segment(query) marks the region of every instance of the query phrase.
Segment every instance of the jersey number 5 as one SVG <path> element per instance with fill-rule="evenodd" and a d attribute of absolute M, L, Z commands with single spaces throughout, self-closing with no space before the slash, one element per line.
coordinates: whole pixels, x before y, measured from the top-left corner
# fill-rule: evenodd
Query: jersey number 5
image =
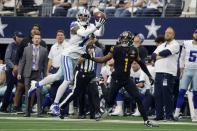
<path fill-rule="evenodd" d="M 197 51 L 196 50 L 192 50 L 190 51 L 189 62 L 195 62 L 197 58 Z"/>

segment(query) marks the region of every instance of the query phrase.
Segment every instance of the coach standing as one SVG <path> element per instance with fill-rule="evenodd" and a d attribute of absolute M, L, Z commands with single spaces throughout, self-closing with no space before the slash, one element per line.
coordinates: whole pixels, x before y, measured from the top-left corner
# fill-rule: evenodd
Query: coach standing
<path fill-rule="evenodd" d="M 30 101 L 32 97 L 29 100 L 28 95 L 28 88 L 29 90 L 31 80 L 35 80 L 37 81 L 46 76 L 47 67 L 48 59 L 47 57 L 48 55 L 47 49 L 41 46 L 40 47 L 41 37 L 40 32 L 35 33 L 32 38 L 32 43 L 25 47 L 24 50 L 21 61 L 19 64 L 18 73 L 17 78 L 20 80 L 22 76 L 24 77 L 25 89 L 25 94 L 26 108 L 26 112 L 25 117 L 30 117 L 31 109 Z M 40 89 L 36 91 L 37 101 L 38 117 L 40 117 L 41 113 L 41 89 Z"/>
<path fill-rule="evenodd" d="M 167 120 L 171 120 L 175 119 L 173 117 L 173 96 L 174 78 L 177 74 L 178 57 L 179 53 L 180 47 L 179 43 L 174 39 L 175 35 L 175 32 L 173 28 L 172 27 L 168 27 L 165 32 L 165 40 L 167 41 L 157 47 L 152 56 L 152 58 L 155 62 L 155 70 L 156 74 L 155 81 L 155 96 L 156 116 L 155 120 L 161 120 L 165 119 Z M 165 113 L 165 117 L 164 115 Z"/>

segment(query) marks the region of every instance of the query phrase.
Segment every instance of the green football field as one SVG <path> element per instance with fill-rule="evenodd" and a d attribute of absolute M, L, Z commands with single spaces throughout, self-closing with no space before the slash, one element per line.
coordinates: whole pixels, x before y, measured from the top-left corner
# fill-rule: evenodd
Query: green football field
<path fill-rule="evenodd" d="M 148 131 L 152 130 L 159 131 L 197 131 L 197 123 L 193 123 L 189 120 L 185 120 L 180 122 L 157 122 L 159 123 L 159 127 L 155 128 L 150 128 L 146 127 L 143 125 L 143 121 L 141 121 L 141 118 L 125 117 L 112 117 L 98 121 L 92 120 L 67 119 L 61 120 L 58 118 L 50 118 L 52 117 L 38 118 L 34 117 L 28 118 L 14 116 L 1 116 L 0 119 L 0 131 Z"/>

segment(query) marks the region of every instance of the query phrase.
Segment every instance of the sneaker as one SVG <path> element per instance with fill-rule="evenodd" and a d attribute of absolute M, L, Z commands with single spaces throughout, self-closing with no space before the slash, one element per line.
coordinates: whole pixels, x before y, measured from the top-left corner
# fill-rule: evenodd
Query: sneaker
<path fill-rule="evenodd" d="M 142 115 L 139 113 L 141 112 L 136 111 L 136 112 L 131 115 L 137 117 Z"/>
<path fill-rule="evenodd" d="M 193 117 L 192 120 L 192 122 L 197 122 L 197 117 Z"/>
<path fill-rule="evenodd" d="M 114 116 L 123 116 L 124 115 L 123 112 L 122 108 L 119 108 L 116 106 L 115 110 L 109 115 Z"/>
<path fill-rule="evenodd" d="M 177 116 L 174 116 L 174 121 L 179 121 L 181 119 Z"/>
<path fill-rule="evenodd" d="M 155 127 L 159 127 L 158 123 L 148 120 L 144 122 L 144 125 L 147 127 L 152 127 L 150 128 Z"/>
<path fill-rule="evenodd" d="M 31 96 L 33 92 L 35 92 L 38 87 L 36 85 L 37 82 L 33 80 L 32 79 L 30 89 L 28 91 L 28 97 L 30 97 Z"/>

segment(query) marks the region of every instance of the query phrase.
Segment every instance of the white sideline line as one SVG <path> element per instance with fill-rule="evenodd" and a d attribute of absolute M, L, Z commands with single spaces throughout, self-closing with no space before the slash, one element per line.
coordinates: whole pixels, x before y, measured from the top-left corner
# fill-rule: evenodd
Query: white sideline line
<path fill-rule="evenodd" d="M 0 119 L 12 120 L 28 120 L 22 123 L 38 123 L 42 124 L 38 121 L 57 121 L 52 123 L 54 123 L 65 122 L 63 121 L 68 122 L 78 122 L 91 123 L 95 123 L 98 121 L 88 119 L 62 119 L 64 120 L 57 118 L 37 118 L 32 117 L 28 118 L 22 117 L 0 117 Z M 113 123 L 130 124 L 142 124 L 145 122 L 141 121 L 125 120 L 102 120 L 97 122 L 100 123 Z M 165 122 L 159 121 L 158 124 L 165 125 L 196 125 L 197 127 L 197 123 L 187 122 Z M 0 122 L 1 123 L 11 123 L 9 122 Z M 29 120 L 38 120 L 36 121 L 27 121 Z M 42 122 L 43 124 L 45 123 L 49 123 L 47 122 Z M 17 121 L 19 122 L 21 121 Z M 17 123 L 16 121 L 15 123 Z"/>

